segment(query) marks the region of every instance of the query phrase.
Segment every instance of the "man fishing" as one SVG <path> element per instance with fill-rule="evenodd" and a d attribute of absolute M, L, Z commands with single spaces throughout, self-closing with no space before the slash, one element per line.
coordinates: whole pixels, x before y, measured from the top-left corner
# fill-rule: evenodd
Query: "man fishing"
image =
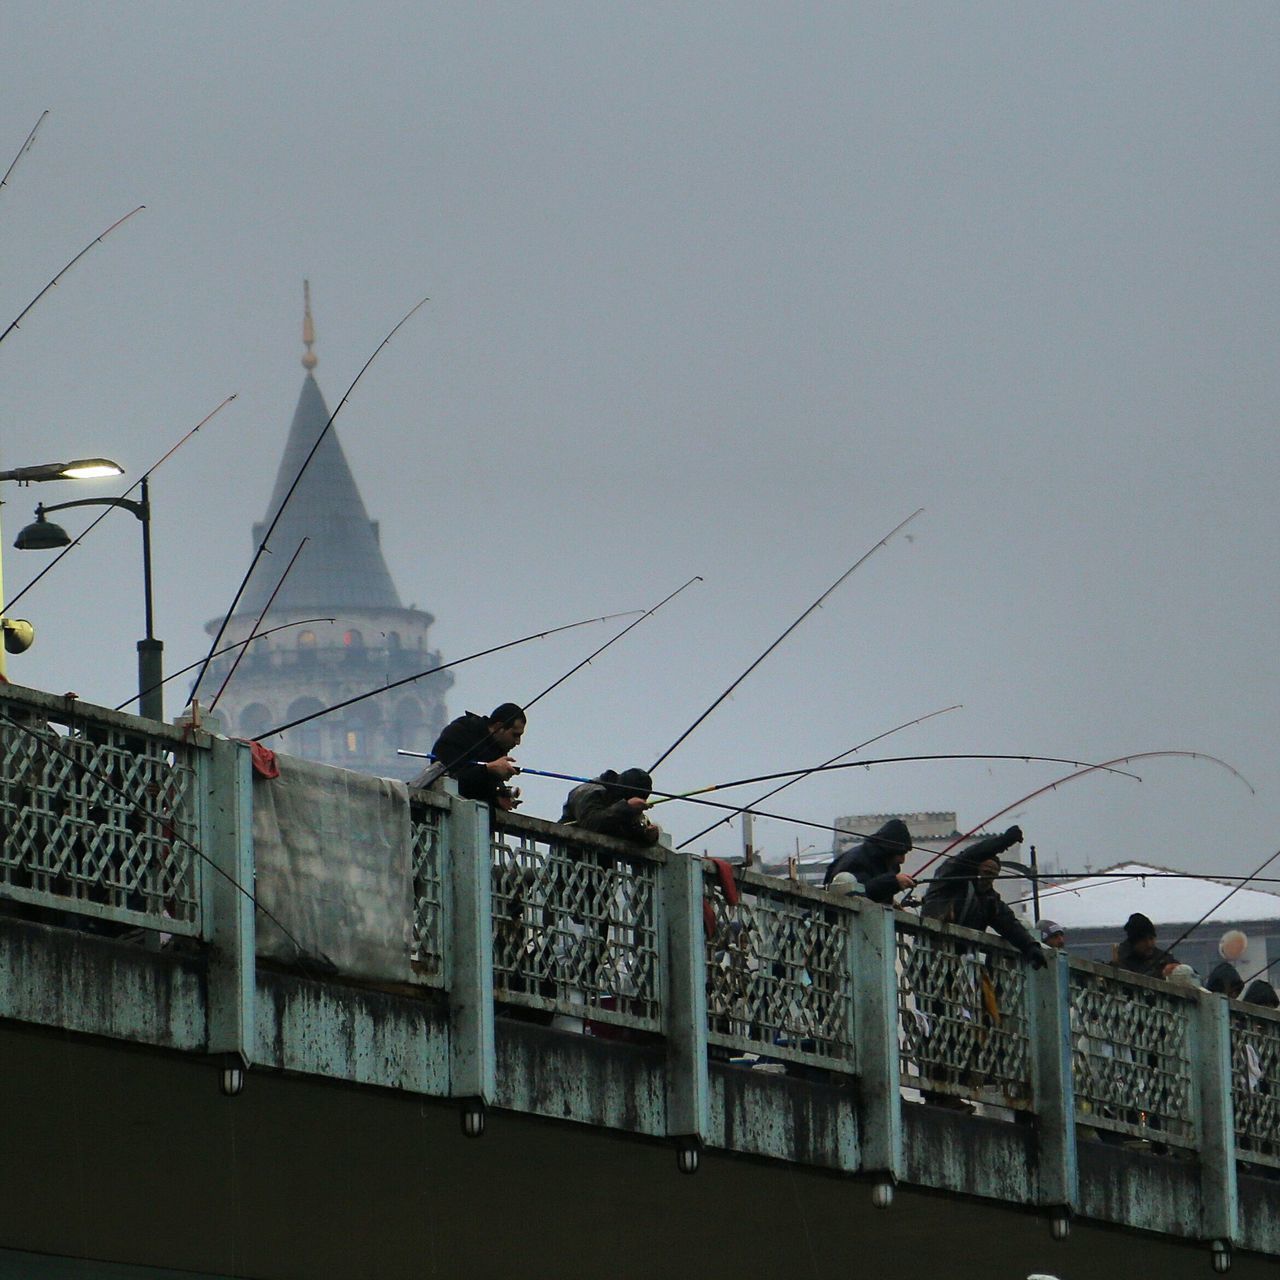
<path fill-rule="evenodd" d="M 867 899 L 889 906 L 897 893 L 914 888 L 917 882 L 901 870 L 906 856 L 912 845 L 909 829 L 903 821 L 895 818 L 888 821 L 873 834 L 835 857 L 824 874 L 824 887 L 830 887 L 835 876 L 844 873 L 851 873 L 863 888 Z"/>
<path fill-rule="evenodd" d="M 447 725 L 432 748 L 434 761 L 412 785 L 427 785 L 445 772 L 457 781 L 459 794 L 464 798 L 488 803 L 504 811 L 512 811 L 519 803 L 519 790 L 508 786 L 509 779 L 519 772 L 518 764 L 508 753 L 520 744 L 526 728 L 526 713 L 518 704 L 508 702 L 499 705 L 487 718 L 468 711 Z"/>
<path fill-rule="evenodd" d="M 648 773 L 638 768 L 630 768 L 619 774 L 612 770 L 606 770 L 594 780 L 575 787 L 566 799 L 560 821 L 585 830 L 613 836 L 640 845 L 649 846 L 657 843 L 661 830 L 646 817 L 652 781 Z"/>
<path fill-rule="evenodd" d="M 994 882 L 1000 870 L 999 854 L 1023 840 L 1022 830 L 1016 824 L 1001 834 L 978 840 L 955 856 L 930 882 L 922 904 L 923 916 L 981 931 L 989 928 L 1014 946 L 1034 968 L 1044 968 L 1047 963 L 1041 947 L 996 892 Z"/>

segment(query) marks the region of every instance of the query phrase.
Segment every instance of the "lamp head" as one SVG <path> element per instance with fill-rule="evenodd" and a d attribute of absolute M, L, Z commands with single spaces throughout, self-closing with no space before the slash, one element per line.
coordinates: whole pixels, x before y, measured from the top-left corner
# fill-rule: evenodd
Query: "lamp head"
<path fill-rule="evenodd" d="M 3 629 L 4 650 L 15 655 L 24 652 L 32 645 L 34 638 L 34 628 L 28 620 L 4 618 L 0 623 Z"/>
<path fill-rule="evenodd" d="M 17 549 L 28 550 L 46 550 L 62 548 L 70 545 L 71 539 L 63 527 L 47 520 L 42 505 L 36 509 L 36 520 L 22 529 L 14 540 L 14 545 Z"/>

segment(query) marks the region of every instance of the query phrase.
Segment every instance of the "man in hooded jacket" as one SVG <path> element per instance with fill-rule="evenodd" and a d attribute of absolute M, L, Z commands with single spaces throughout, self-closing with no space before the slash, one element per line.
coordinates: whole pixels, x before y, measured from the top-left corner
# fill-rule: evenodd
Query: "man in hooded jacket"
<path fill-rule="evenodd" d="M 566 798 L 560 820 L 584 830 L 612 836 L 637 844 L 649 846 L 657 843 L 661 830 L 644 816 L 652 786 L 649 773 L 634 767 L 619 774 L 612 770 L 607 770 L 594 780 L 575 787 Z"/>
<path fill-rule="evenodd" d="M 990 928 L 1015 947 L 1034 968 L 1044 968 L 1047 963 L 1042 949 L 994 889 L 994 880 L 1000 869 L 999 854 L 1023 839 L 1022 829 L 1014 825 L 1001 834 L 978 840 L 951 859 L 933 878 L 926 891 L 922 906 L 922 916 L 980 931 Z"/>
<path fill-rule="evenodd" d="M 883 904 L 891 904 L 894 894 L 915 887 L 915 880 L 901 871 L 906 855 L 913 846 L 909 830 L 903 820 L 894 818 L 890 820 L 855 846 L 840 853 L 829 865 L 824 876 L 824 887 L 830 887 L 835 876 L 846 872 L 852 874 L 862 886 L 867 899 Z"/>

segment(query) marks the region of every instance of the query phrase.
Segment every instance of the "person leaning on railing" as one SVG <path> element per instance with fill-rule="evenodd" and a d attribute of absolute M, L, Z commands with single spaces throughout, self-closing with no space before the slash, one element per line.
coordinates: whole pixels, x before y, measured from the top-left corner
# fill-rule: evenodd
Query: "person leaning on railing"
<path fill-rule="evenodd" d="M 1016 824 L 1001 834 L 978 840 L 953 858 L 934 876 L 925 893 L 920 914 L 926 917 L 980 931 L 990 929 L 1014 946 L 1028 963 L 1037 968 L 1044 968 L 1047 963 L 1041 947 L 996 892 L 994 882 L 1000 870 L 999 854 L 1022 840 L 1023 832 Z"/>
<path fill-rule="evenodd" d="M 566 798 L 560 819 L 560 823 L 571 824 L 583 830 L 611 836 L 639 845 L 650 846 L 658 842 L 661 830 L 646 817 L 652 785 L 650 775 L 642 769 L 632 767 L 619 774 L 608 769 L 592 781 L 575 787 Z"/>
<path fill-rule="evenodd" d="M 508 785 L 510 778 L 519 772 L 517 762 L 507 754 L 520 744 L 526 728 L 526 714 L 518 704 L 504 702 L 487 717 L 468 712 L 449 723 L 441 733 L 432 749 L 433 762 L 411 783 L 418 788 L 429 785 L 445 772 L 457 781 L 459 794 L 464 798 L 487 803 L 505 811 L 513 810 L 520 803 L 519 790 Z"/>

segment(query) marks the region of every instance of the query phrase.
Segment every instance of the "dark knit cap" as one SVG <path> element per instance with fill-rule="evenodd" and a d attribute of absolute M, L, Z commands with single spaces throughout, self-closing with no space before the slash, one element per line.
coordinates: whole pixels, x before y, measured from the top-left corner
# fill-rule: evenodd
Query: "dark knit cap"
<path fill-rule="evenodd" d="M 630 768 L 622 772 L 618 777 L 618 785 L 628 790 L 629 795 L 643 793 L 646 797 L 652 792 L 652 779 L 647 772 L 639 768 Z"/>
<path fill-rule="evenodd" d="M 1124 932 L 1130 942 L 1136 942 L 1148 938 L 1154 939 L 1156 935 L 1156 930 L 1151 920 L 1145 914 L 1134 912 L 1124 925 Z"/>

